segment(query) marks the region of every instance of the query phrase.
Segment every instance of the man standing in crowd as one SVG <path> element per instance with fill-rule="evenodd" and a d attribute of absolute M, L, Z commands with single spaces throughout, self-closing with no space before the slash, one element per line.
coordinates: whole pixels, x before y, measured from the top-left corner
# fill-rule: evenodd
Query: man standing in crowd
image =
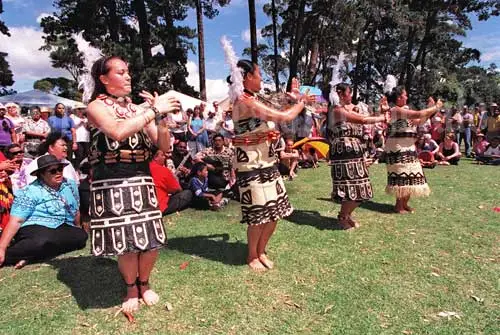
<path fill-rule="evenodd" d="M 41 118 L 41 114 L 40 107 L 37 106 L 32 109 L 32 118 L 27 120 L 24 126 L 25 140 L 25 144 L 24 148 L 26 157 L 31 158 L 37 157 L 38 149 L 41 142 L 46 138 L 50 131 L 50 127 L 46 121 Z"/>

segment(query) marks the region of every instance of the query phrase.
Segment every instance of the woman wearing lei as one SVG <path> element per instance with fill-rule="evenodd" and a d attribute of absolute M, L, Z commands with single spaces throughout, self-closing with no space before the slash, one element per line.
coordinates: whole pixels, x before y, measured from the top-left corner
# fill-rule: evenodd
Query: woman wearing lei
<path fill-rule="evenodd" d="M 84 100 L 91 101 L 88 107 L 88 118 L 92 127 L 91 134 L 90 163 L 92 167 L 93 179 L 91 186 L 90 230 L 92 245 L 92 253 L 96 256 L 118 256 L 118 266 L 127 288 L 127 293 L 122 306 L 124 313 L 135 312 L 139 307 L 139 297 L 149 306 L 158 303 L 159 297 L 149 286 L 149 278 L 158 255 L 158 249 L 166 245 L 167 238 L 158 204 L 155 188 L 149 169 L 152 143 L 164 151 L 168 151 L 170 147 L 170 133 L 164 119 L 157 125 L 154 119 L 160 119 L 168 113 L 180 109 L 180 104 L 175 98 L 159 99 L 157 92 L 153 95 L 144 91 L 140 95 L 150 106 L 145 108 L 133 104 L 128 96 L 131 91 L 131 79 L 127 63 L 117 56 L 99 58 L 92 66 L 91 73 L 93 83 L 91 92 L 84 92 Z"/>

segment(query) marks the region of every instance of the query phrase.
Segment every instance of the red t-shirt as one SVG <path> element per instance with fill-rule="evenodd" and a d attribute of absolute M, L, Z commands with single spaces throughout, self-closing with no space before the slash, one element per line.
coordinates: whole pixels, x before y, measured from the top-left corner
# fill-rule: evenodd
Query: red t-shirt
<path fill-rule="evenodd" d="M 149 164 L 151 175 L 155 184 L 156 191 L 160 209 L 162 212 L 166 210 L 168 203 L 169 199 L 169 195 L 177 192 L 181 190 L 181 186 L 170 169 L 153 161 Z"/>

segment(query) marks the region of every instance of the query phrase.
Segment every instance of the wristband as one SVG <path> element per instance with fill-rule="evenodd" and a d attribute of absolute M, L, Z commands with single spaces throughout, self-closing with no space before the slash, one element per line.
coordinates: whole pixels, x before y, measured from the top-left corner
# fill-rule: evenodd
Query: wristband
<path fill-rule="evenodd" d="M 155 116 L 155 117 L 159 115 L 160 113 L 160 111 L 154 106 L 150 106 L 149 110 L 150 109 L 154 112 Z"/>

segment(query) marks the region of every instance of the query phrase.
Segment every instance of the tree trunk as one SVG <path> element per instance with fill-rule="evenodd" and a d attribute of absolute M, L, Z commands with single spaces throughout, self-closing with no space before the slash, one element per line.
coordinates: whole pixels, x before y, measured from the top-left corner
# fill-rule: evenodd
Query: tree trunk
<path fill-rule="evenodd" d="M 411 70 L 410 66 L 411 66 L 412 55 L 416 33 L 416 28 L 414 27 L 410 27 L 409 29 L 407 41 L 408 41 L 407 49 L 403 66 L 400 76 L 400 83 L 402 84 Z"/>
<path fill-rule="evenodd" d="M 203 18 L 203 11 L 202 7 L 201 0 L 196 0 L 197 27 L 198 35 L 198 47 L 199 69 L 199 76 L 200 96 L 201 100 L 205 101 L 207 100 L 206 91 L 205 65 L 204 35 Z"/>
<path fill-rule="evenodd" d="M 277 26 L 277 13 L 275 4 L 275 0 L 271 0 L 272 10 L 272 21 L 273 33 L 274 55 L 274 74 L 275 86 L 276 92 L 279 92 L 280 87 L 278 65 L 278 47 Z"/>
<path fill-rule="evenodd" d="M 251 59 L 254 64 L 258 64 L 258 56 L 257 37 L 256 16 L 255 4 L 255 0 L 248 0 L 249 12 L 250 27 L 251 47 Z"/>
<path fill-rule="evenodd" d="M 290 55 L 289 72 L 289 76 L 287 86 L 287 91 L 290 91 L 291 87 L 291 80 L 297 76 L 298 68 L 298 64 L 300 57 L 300 53 L 301 45 L 304 39 L 303 37 L 304 19 L 306 0 L 301 0 L 298 9 L 296 27 L 295 32 L 293 37 L 293 41 L 290 46 Z"/>
<path fill-rule="evenodd" d="M 314 79 L 315 75 L 317 72 L 319 53 L 319 42 L 317 38 L 314 39 L 311 49 L 311 54 L 307 71 L 307 76 L 305 82 L 306 85 L 310 85 L 313 86 L 314 84 Z"/>
<path fill-rule="evenodd" d="M 116 1 L 112 0 L 107 2 L 108 9 L 109 13 L 108 18 L 109 22 L 109 26 L 108 24 L 109 29 L 110 37 L 113 42 L 119 42 L 119 36 L 118 32 L 119 20 L 117 16 L 117 14 Z"/>
<path fill-rule="evenodd" d="M 146 6 L 145 5 L 144 0 L 133 0 L 132 5 L 138 20 L 140 32 L 139 33 L 141 41 L 141 47 L 143 59 L 144 66 L 146 67 L 150 64 L 152 56 L 151 54 L 150 31 L 149 24 L 147 18 Z"/>

